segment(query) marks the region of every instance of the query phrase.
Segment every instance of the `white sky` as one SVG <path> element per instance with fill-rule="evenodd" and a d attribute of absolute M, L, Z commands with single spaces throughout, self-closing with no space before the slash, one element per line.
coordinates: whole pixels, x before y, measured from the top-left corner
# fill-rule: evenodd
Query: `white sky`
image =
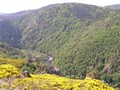
<path fill-rule="evenodd" d="M 82 3 L 94 5 L 101 6 L 103 6 L 115 4 L 120 4 L 120 0 L 0 0 L 0 13 L 9 13 L 16 12 L 24 10 L 33 9 L 41 8 L 41 7 L 51 4 L 59 3 L 74 2 Z"/>

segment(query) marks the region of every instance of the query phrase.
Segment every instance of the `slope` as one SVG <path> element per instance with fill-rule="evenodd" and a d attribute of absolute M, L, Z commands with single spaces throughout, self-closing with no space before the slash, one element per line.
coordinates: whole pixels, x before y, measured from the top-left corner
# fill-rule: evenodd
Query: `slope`
<path fill-rule="evenodd" d="M 21 52 L 20 51 L 20 50 L 14 48 L 5 43 L 1 42 L 0 43 L 0 58 L 9 58 L 16 59 L 21 58 L 25 58 L 25 55 Z"/>
<path fill-rule="evenodd" d="M 25 77 L 23 78 L 17 77 L 21 74 L 19 70 L 13 66 L 9 64 L 4 64 L 6 65 L 0 65 L 0 89 L 3 89 L 8 90 L 6 89 L 12 90 L 10 89 L 15 90 L 21 90 L 21 89 L 25 90 L 29 89 L 30 90 L 84 90 L 82 89 L 86 90 L 90 90 L 88 89 L 95 90 L 113 90 L 115 89 L 111 87 L 99 80 L 93 79 L 87 77 L 86 79 L 82 80 L 68 79 L 70 78 L 61 77 L 56 75 L 42 74 L 36 75 L 38 74 L 34 75 L 31 75 L 30 73 L 29 77 Z M 14 77 L 14 79 L 10 79 L 12 78 Z"/>

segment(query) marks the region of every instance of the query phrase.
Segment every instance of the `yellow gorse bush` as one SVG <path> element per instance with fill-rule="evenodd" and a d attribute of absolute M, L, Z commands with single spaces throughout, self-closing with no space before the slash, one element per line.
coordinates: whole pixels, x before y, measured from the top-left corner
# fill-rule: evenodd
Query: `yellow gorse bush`
<path fill-rule="evenodd" d="M 0 58 L 0 64 L 10 64 L 18 68 L 19 66 L 22 62 L 26 62 L 26 60 L 24 59 L 14 59 L 4 58 Z"/>
<path fill-rule="evenodd" d="M 20 87 L 24 89 L 35 90 L 115 90 L 111 87 L 110 87 L 102 82 L 102 81 L 94 79 L 88 78 L 87 78 L 83 80 L 70 79 L 68 78 L 62 77 L 55 75 L 45 74 L 41 74 L 39 75 L 32 75 L 32 77 L 31 78 L 17 79 L 16 79 L 14 83 L 16 87 Z"/>
<path fill-rule="evenodd" d="M 19 75 L 19 73 L 18 69 L 13 66 L 9 64 L 4 64 L 6 65 L 2 64 L 4 65 L 0 65 L 0 78 L 7 78 L 11 76 L 15 76 Z"/>
<path fill-rule="evenodd" d="M 14 80 L 3 83 L 2 84 L 1 86 L 0 84 L 0 89 L 3 88 L 9 89 L 8 88 L 10 89 L 8 90 L 114 90 L 114 89 L 106 84 L 105 85 L 102 81 L 94 79 L 88 78 L 88 77 L 83 80 L 73 79 L 71 79 L 55 75 L 46 74 L 32 75 L 32 73 L 30 78 L 27 77 L 23 78 L 14 78 Z M 19 73 L 18 69 L 13 66 L 9 64 L 7 65 L 0 65 L 0 78 L 7 78 L 12 76 L 16 76 L 20 74 Z M 7 84 L 8 82 L 9 84 L 9 85 Z"/>

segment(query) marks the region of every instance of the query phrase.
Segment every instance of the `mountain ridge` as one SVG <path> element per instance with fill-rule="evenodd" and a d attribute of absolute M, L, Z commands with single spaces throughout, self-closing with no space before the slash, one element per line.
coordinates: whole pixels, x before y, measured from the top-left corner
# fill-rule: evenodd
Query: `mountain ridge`
<path fill-rule="evenodd" d="M 112 9 L 120 10 L 120 4 L 115 4 L 106 6 L 104 7 Z"/>
<path fill-rule="evenodd" d="M 11 19 L 18 18 L 18 17 L 27 15 L 33 12 L 33 10 L 24 10 L 26 11 L 21 11 L 13 13 L 0 13 L 0 21 L 8 20 Z"/>

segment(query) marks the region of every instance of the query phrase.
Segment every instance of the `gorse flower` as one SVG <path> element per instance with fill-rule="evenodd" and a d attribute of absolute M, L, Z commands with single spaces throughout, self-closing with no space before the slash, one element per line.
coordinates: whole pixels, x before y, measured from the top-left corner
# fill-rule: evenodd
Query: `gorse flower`
<path fill-rule="evenodd" d="M 19 75 L 19 73 L 18 69 L 13 66 L 9 64 L 6 65 L 2 64 L 4 65 L 0 65 L 0 78 L 7 78 L 11 76 L 15 76 Z"/>
<path fill-rule="evenodd" d="M 14 90 L 14 89 L 21 90 L 114 90 L 113 88 L 105 84 L 101 81 L 100 80 L 92 79 L 88 77 L 87 76 L 84 80 L 72 79 L 67 78 L 55 75 L 46 74 L 42 74 L 36 75 L 38 74 L 34 75 L 32 73 L 30 78 L 27 77 L 23 78 L 15 78 L 15 80 L 9 84 L 9 88 L 13 88 L 11 89 Z M 19 73 L 18 69 L 13 66 L 9 64 L 7 65 L 0 65 L 0 78 L 6 78 L 11 76 L 15 76 L 19 75 Z M 3 86 L 3 88 L 7 88 L 6 85 L 7 81 Z"/>
<path fill-rule="evenodd" d="M 87 78 L 83 80 L 76 80 L 63 77 L 58 76 L 56 75 L 44 74 L 41 74 L 37 75 L 30 75 L 32 76 L 31 78 L 17 79 L 15 80 L 15 84 L 18 88 L 19 87 L 25 88 L 27 85 L 28 89 L 30 87 L 32 88 L 29 90 L 35 90 L 33 89 L 42 90 L 115 90 L 111 87 L 110 87 L 102 82 L 102 81 L 94 79 L 88 78 Z"/>

